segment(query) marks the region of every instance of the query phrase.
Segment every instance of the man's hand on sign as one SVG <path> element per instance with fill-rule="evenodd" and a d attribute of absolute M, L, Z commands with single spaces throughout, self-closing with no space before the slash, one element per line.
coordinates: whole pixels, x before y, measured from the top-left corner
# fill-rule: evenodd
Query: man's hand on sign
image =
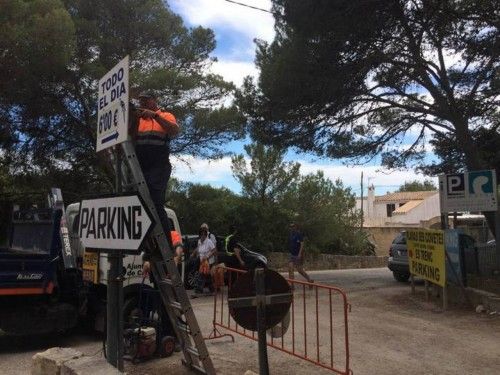
<path fill-rule="evenodd" d="M 156 112 L 148 109 L 142 108 L 138 108 L 139 114 L 140 117 L 145 118 L 155 118 L 156 116 Z"/>

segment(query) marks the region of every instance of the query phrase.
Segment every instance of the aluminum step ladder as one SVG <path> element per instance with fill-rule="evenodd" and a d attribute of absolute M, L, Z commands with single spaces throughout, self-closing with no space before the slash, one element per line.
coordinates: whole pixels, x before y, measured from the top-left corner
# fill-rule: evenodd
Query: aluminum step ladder
<path fill-rule="evenodd" d="M 136 155 L 134 146 L 130 140 L 121 143 L 125 161 L 128 166 L 137 190 L 143 199 L 152 216 L 154 227 L 149 238 L 154 244 L 151 248 L 151 268 L 164 306 L 180 343 L 184 356 L 183 364 L 187 367 L 208 375 L 216 374 L 215 370 L 186 291 L 173 258 L 173 251 L 164 231 L 154 204 L 152 200 Z"/>

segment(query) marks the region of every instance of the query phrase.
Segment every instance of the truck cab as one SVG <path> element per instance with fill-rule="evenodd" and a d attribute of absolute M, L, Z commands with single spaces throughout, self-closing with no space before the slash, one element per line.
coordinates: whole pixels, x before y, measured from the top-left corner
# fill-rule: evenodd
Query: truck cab
<path fill-rule="evenodd" d="M 0 249 L 0 303 L 2 307 L 0 311 L 0 329 L 8 334 L 15 335 L 36 334 L 67 330 L 77 325 L 80 308 L 84 299 L 83 291 L 81 283 L 81 276 L 78 269 L 65 267 L 61 234 L 61 219 L 64 212 L 59 208 L 36 209 L 18 210 L 13 212 L 10 228 L 8 246 Z"/>

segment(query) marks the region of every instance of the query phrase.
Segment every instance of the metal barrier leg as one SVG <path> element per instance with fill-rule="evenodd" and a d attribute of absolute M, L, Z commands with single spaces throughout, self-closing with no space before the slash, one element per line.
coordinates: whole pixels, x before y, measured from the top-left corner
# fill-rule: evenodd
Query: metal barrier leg
<path fill-rule="evenodd" d="M 259 375 L 269 375 L 269 370 L 267 349 L 266 330 L 265 325 L 266 317 L 265 290 L 264 269 L 260 268 L 255 270 L 254 276 L 257 302 L 257 321 L 258 339 L 259 361 Z"/>

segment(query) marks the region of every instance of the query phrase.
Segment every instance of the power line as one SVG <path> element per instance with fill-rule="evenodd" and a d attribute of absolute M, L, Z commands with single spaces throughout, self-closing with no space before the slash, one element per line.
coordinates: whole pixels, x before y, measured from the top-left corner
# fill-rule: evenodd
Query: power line
<path fill-rule="evenodd" d="M 232 3 L 238 5 L 256 10 L 257 10 L 271 14 L 273 14 L 275 13 L 269 10 L 266 10 L 266 9 L 253 6 L 247 4 L 232 0 L 224 0 L 227 2 Z"/>

